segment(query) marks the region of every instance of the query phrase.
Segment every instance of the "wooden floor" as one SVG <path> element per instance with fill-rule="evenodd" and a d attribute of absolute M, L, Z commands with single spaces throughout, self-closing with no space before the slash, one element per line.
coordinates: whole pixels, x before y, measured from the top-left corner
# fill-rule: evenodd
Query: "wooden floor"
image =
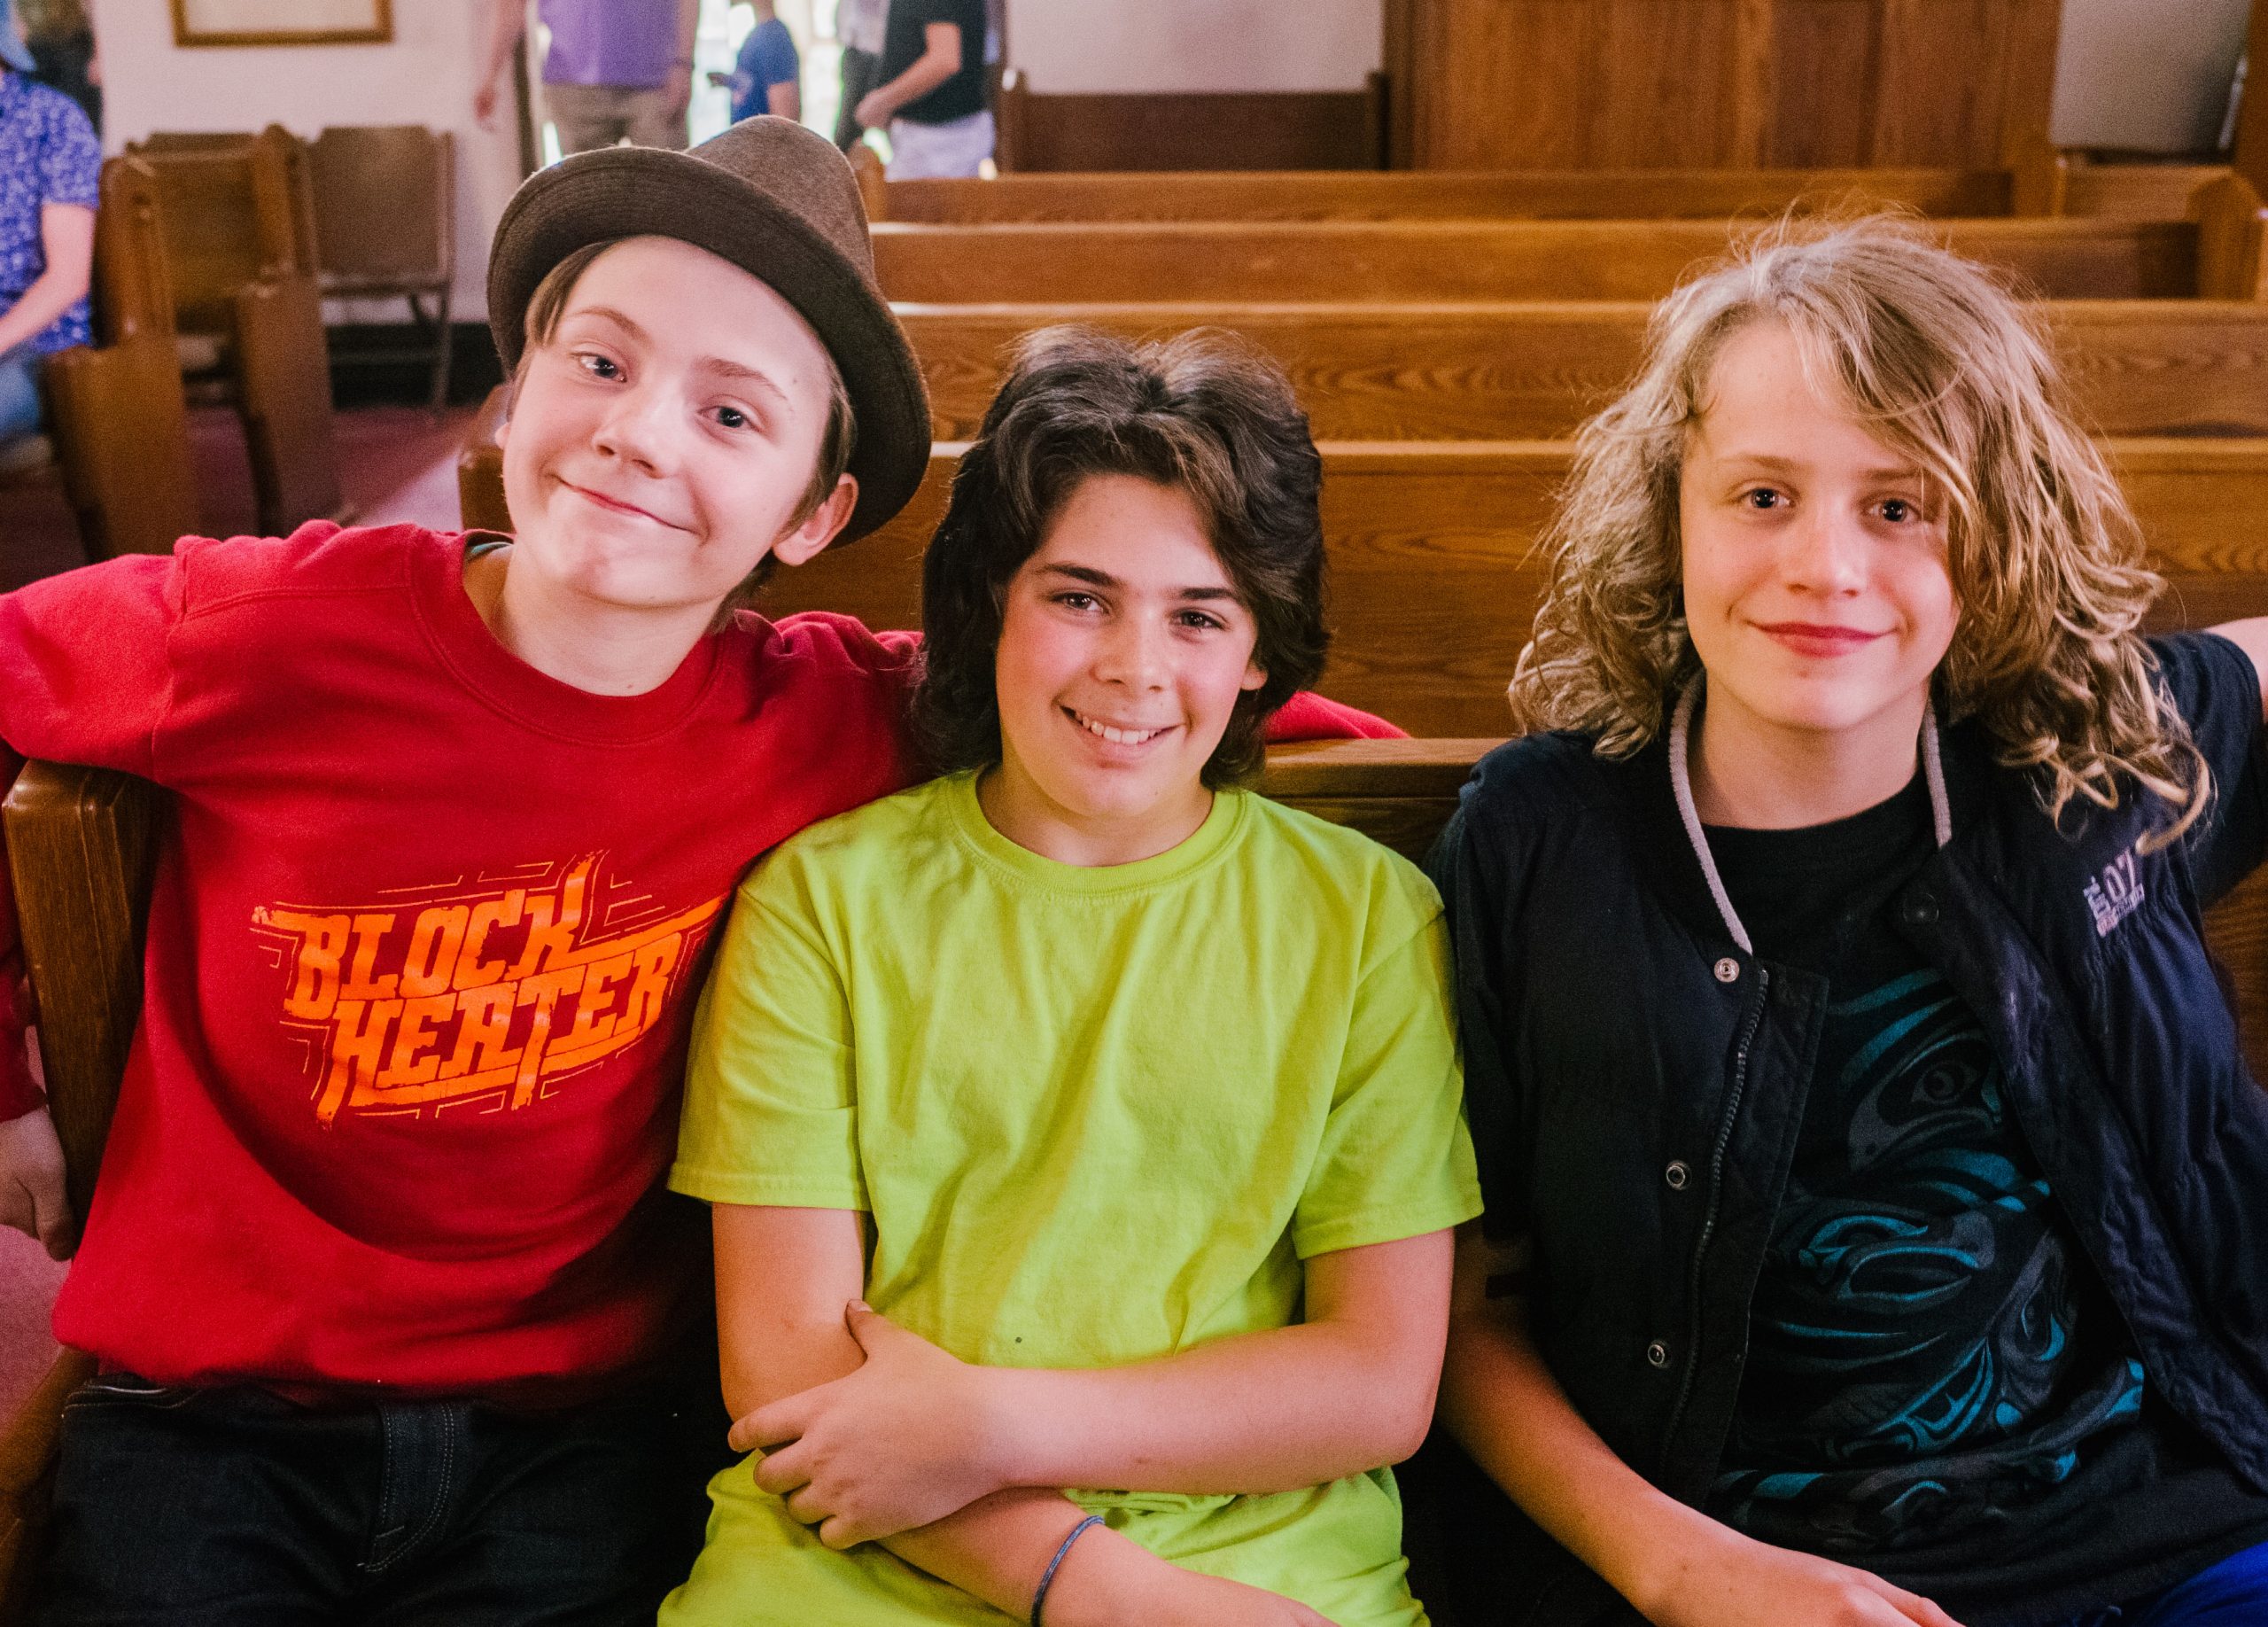
<path fill-rule="evenodd" d="M 359 524 L 410 522 L 452 530 L 459 524 L 454 459 L 473 409 L 454 409 L 437 416 L 419 408 L 391 406 L 341 411 L 337 420 L 342 487 Z M 87 563 L 60 487 L 51 471 L 27 484 L 0 487 L 0 591 Z M 190 412 L 190 436 L 207 535 L 230 535 L 253 528 L 255 506 L 241 426 L 236 414 L 225 408 L 199 408 Z"/>

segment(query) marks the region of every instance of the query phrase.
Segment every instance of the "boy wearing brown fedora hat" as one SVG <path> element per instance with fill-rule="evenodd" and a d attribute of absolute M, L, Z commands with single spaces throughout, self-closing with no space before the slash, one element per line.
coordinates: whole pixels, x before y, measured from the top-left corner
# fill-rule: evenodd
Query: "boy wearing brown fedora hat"
<path fill-rule="evenodd" d="M 118 558 L 0 597 L 0 751 L 131 771 L 175 793 L 148 920 L 144 1003 L 85 1233 L 55 1312 L 58 1336 L 103 1363 L 66 1417 L 43 1622 L 204 1627 L 313 1623 L 646 1623 L 700 1545 L 705 1477 L 725 1452 L 703 1214 L 665 1192 L 690 1008 L 724 906 L 749 860 L 804 826 L 908 783 L 913 641 L 825 614 L 768 622 L 740 610 L 766 571 L 882 525 L 917 488 L 930 441 L 921 378 L 876 284 L 855 181 L 831 144 L 785 120 L 754 119 L 689 153 L 623 148 L 573 157 L 524 185 L 496 233 L 488 304 L 517 394 L 503 449 L 512 537 L 312 524 L 288 539 L 185 539 L 172 556 Z M 59 1155 L 13 1020 L 0 1020 L 0 1218 L 70 1251 Z M 1271 734 L 1371 732 L 1375 721 L 1302 696 Z M 1006 1532 L 967 1556 L 1006 1576 L 1039 1563 Z M 0 997 L 13 993 L 12 931 L 0 894 Z"/>
<path fill-rule="evenodd" d="M 911 643 L 824 614 L 770 623 L 732 609 L 775 557 L 794 563 L 885 522 L 916 489 L 929 450 L 926 397 L 912 354 L 877 289 L 852 174 L 825 138 L 773 119 L 745 122 L 693 153 L 622 149 L 573 158 L 526 183 L 497 231 L 490 310 L 518 393 L 504 452 L 514 538 L 311 524 L 289 539 L 184 540 L 172 556 L 118 558 L 0 597 L 0 740 L 18 753 L 132 771 L 175 793 L 148 922 L 145 1003 L 86 1229 L 54 1315 L 58 1335 L 102 1364 L 65 1421 L 46 1622 L 646 1623 L 698 1545 L 705 1467 L 682 1444 L 723 1452 L 702 1212 L 666 1193 L 685 1037 L 710 938 L 748 861 L 802 826 L 906 783 L 904 710 Z M 0 1068 L 0 1184 L 36 1194 L 19 1218 L 68 1245 L 50 1127 L 19 1065 Z"/>

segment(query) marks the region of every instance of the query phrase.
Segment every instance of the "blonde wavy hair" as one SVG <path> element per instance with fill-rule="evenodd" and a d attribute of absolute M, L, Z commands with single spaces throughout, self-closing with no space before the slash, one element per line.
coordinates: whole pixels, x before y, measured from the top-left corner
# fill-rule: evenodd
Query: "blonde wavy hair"
<path fill-rule="evenodd" d="M 1944 506 L 1959 621 L 1933 685 L 1941 720 L 1978 719 L 2007 767 L 2039 771 L 2040 804 L 2054 820 L 2076 798 L 2114 808 L 2128 777 L 2179 813 L 2153 845 L 2172 840 L 2201 814 L 2210 790 L 2208 769 L 2162 687 L 2139 627 L 2163 580 L 2146 566 L 2139 527 L 2101 453 L 2078 422 L 2047 340 L 2002 286 L 1897 217 L 1871 216 L 1836 224 L 1779 222 L 1656 307 L 1641 372 L 1619 399 L 1581 427 L 1571 476 L 1538 547 L 1548 561 L 1548 586 L 1509 691 L 1517 728 L 1590 732 L 1605 757 L 1632 754 L 1663 728 L 1666 698 L 1700 669 L 1682 608 L 1679 489 L 1685 448 L 1702 415 L 1712 364 L 1729 338 L 1755 323 L 1785 323 L 1814 378 L 1829 380 L 1877 440 L 1913 461 Z"/>

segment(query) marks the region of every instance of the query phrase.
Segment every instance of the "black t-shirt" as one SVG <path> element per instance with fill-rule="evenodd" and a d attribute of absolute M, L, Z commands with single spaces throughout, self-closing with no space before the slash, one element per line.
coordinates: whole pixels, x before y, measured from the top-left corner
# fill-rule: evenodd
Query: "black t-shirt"
<path fill-rule="evenodd" d="M 952 23 L 960 29 L 961 58 L 959 70 L 928 94 L 897 112 L 896 117 L 928 124 L 944 123 L 981 112 L 984 109 L 986 20 L 984 0 L 890 0 L 878 84 L 889 84 L 927 53 L 926 27 L 932 23 Z"/>
<path fill-rule="evenodd" d="M 1744 1386 L 1708 1512 L 1759 1539 L 1860 1565 L 1936 1599 L 1965 1621 L 2041 1621 L 2139 1597 L 2268 1536 L 2268 1499 L 2249 1491 L 2212 1450 L 2156 1399 L 2122 1322 L 2006 1105 L 2000 1064 L 1971 1010 L 1896 929 L 1891 902 L 1933 851 L 1928 790 L 1919 775 L 1899 796 L 1848 819 L 1801 830 L 1708 829 L 1712 856 L 1759 957 L 1828 978 L 1828 1007 L 1792 1164 L 1752 1304 Z"/>

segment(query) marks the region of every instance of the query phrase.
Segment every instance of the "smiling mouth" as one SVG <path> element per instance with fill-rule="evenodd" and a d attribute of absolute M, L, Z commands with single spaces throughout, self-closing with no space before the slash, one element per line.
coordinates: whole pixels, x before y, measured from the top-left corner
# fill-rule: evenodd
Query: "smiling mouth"
<path fill-rule="evenodd" d="M 1845 626 L 1793 623 L 1759 624 L 1759 630 L 1780 641 L 1814 650 L 1853 650 L 1870 643 L 1885 635 L 1881 633 Z"/>
<path fill-rule="evenodd" d="M 595 505 L 608 510 L 641 518 L 672 529 L 682 529 L 646 510 L 563 479 L 561 484 L 575 494 Z"/>
<path fill-rule="evenodd" d="M 1144 729 L 1125 728 L 1107 724 L 1065 706 L 1064 713 L 1079 726 L 1096 736 L 1114 744 L 1134 746 L 1146 743 L 1169 731 L 1171 726 Z"/>

